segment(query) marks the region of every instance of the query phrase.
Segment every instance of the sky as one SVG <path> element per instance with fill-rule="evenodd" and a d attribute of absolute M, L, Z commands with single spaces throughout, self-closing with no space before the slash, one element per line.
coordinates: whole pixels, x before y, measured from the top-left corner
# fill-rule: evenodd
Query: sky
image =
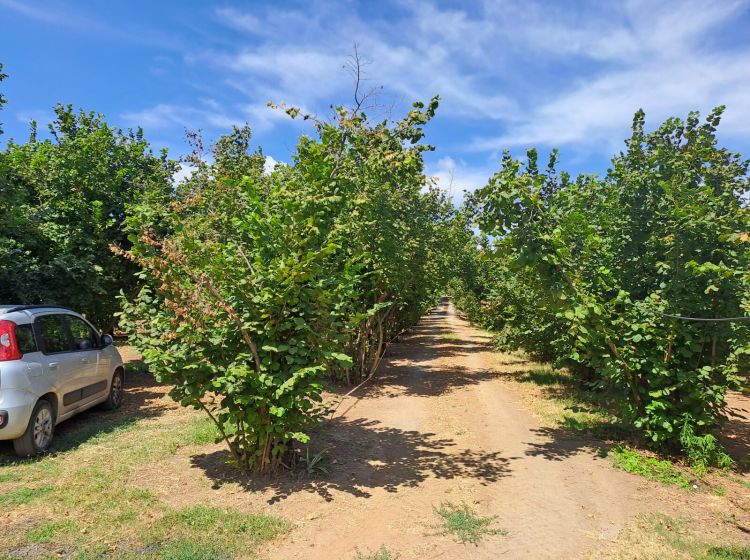
<path fill-rule="evenodd" d="M 425 158 L 428 172 L 459 201 L 463 190 L 479 188 L 497 170 L 503 149 L 520 158 L 530 146 L 544 153 L 557 146 L 561 156 L 561 170 L 605 173 L 611 156 L 623 148 L 635 110 L 644 108 L 649 128 L 655 128 L 663 119 L 697 110 L 704 114 L 716 105 L 727 105 L 719 136 L 721 144 L 750 158 L 750 1 L 585 1 L 483 0 L 462 2 L 392 1 L 212 2 L 206 1 L 0 0 L 0 59 L 9 77 L 0 87 L 9 102 L 0 115 L 6 139 L 26 140 L 31 118 L 43 128 L 51 119 L 54 104 L 61 102 L 105 114 L 108 123 L 124 128 L 141 126 L 154 147 L 167 147 L 174 157 L 188 152 L 185 130 L 200 130 L 208 142 L 237 125 L 250 124 L 256 143 L 275 161 L 289 161 L 299 135 L 313 132 L 311 125 L 268 108 L 267 102 L 286 103 L 322 117 L 331 115 L 331 105 L 352 105 L 355 80 L 346 68 L 356 48 L 362 60 L 363 90 L 372 91 L 367 112 L 397 119 L 416 101 L 442 96 L 437 116 L 427 127 L 427 141 L 437 148 Z"/>

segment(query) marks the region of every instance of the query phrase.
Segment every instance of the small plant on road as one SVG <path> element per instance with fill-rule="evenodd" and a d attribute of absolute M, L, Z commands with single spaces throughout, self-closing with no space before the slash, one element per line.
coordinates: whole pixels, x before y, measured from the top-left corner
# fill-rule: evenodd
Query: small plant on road
<path fill-rule="evenodd" d="M 355 560 L 397 560 L 401 555 L 389 549 L 384 545 L 382 545 L 377 551 L 371 552 L 363 552 L 356 548 L 355 549 L 356 553 Z"/>
<path fill-rule="evenodd" d="M 609 453 L 615 466 L 627 472 L 634 473 L 649 479 L 658 481 L 668 485 L 677 485 L 684 488 L 689 488 L 691 483 L 690 478 L 683 473 L 668 460 L 660 460 L 653 457 L 647 457 L 635 451 L 619 446 L 615 446 Z"/>
<path fill-rule="evenodd" d="M 456 537 L 457 541 L 463 544 L 469 543 L 477 545 L 484 535 L 504 535 L 508 533 L 504 530 L 491 527 L 497 516 L 480 517 L 465 502 L 459 505 L 443 502 L 440 507 L 434 508 L 435 513 L 442 519 L 444 535 L 452 535 Z"/>

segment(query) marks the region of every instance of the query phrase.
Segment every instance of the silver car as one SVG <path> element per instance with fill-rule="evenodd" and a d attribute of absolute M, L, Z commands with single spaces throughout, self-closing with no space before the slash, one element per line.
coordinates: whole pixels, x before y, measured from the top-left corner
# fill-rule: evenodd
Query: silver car
<path fill-rule="evenodd" d="M 27 305 L 0 305 L 0 440 L 12 440 L 17 455 L 30 456 L 44 451 L 50 447 L 56 425 L 82 411 L 102 403 L 109 409 L 119 408 L 123 399 L 124 373 L 123 363 L 110 335 L 101 335 L 85 318 L 71 310 L 57 306 Z"/>

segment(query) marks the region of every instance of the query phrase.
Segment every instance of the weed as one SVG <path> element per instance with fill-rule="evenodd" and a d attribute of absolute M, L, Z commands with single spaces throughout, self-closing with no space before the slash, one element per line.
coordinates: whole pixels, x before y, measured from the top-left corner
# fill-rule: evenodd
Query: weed
<path fill-rule="evenodd" d="M 304 466 L 304 472 L 309 476 L 313 476 L 317 474 L 322 474 L 327 475 L 329 472 L 322 462 L 327 454 L 327 450 L 322 450 L 311 457 L 310 454 L 310 449 L 307 445 L 305 455 L 304 457 L 300 456 L 299 460 Z"/>
<path fill-rule="evenodd" d="M 196 413 L 187 412 L 178 416 L 159 419 L 124 420 L 116 415 L 97 415 L 96 420 L 82 416 L 67 426 L 57 441 L 58 452 L 27 461 L 14 460 L 2 468 L 3 481 L 20 483 L 16 487 L 0 491 L 0 506 L 26 520 L 30 514 L 19 507 L 34 501 L 49 519 L 65 519 L 70 525 L 54 524 L 36 525 L 24 537 L 32 545 L 51 543 L 65 547 L 72 559 L 83 560 L 106 558 L 117 560 L 140 558 L 149 560 L 219 558 L 238 555 L 253 556 L 258 544 L 287 530 L 291 525 L 279 519 L 208 508 L 172 510 L 147 490 L 134 488 L 128 483 L 133 472 L 144 464 L 158 462 L 182 446 L 203 444 L 213 439 L 211 420 Z M 0 533 L 0 556 L 17 545 L 14 537 Z M 117 553 L 112 552 L 111 543 L 124 543 Z M 72 530 L 86 526 L 84 531 Z"/>
<path fill-rule="evenodd" d="M 615 466 L 627 472 L 634 473 L 649 479 L 654 480 L 670 485 L 677 485 L 684 488 L 689 488 L 691 484 L 691 480 L 679 469 L 667 460 L 661 460 L 651 457 L 646 457 L 635 451 L 620 446 L 616 446 L 610 450 L 609 454 Z"/>
<path fill-rule="evenodd" d="M 460 340 L 460 336 L 458 334 L 454 333 L 449 333 L 441 336 L 442 339 L 448 341 L 455 341 Z"/>
<path fill-rule="evenodd" d="M 722 469 L 728 469 L 735 466 L 735 462 L 723 449 L 714 435 L 710 434 L 699 436 L 695 434 L 692 423 L 686 419 L 680 434 L 680 443 L 694 472 L 699 476 L 703 476 L 708 472 L 708 468 L 713 466 Z"/>
<path fill-rule="evenodd" d="M 490 527 L 497 516 L 483 517 L 478 516 L 467 504 L 456 505 L 444 501 L 439 508 L 434 508 L 435 513 L 442 518 L 443 526 L 443 534 L 453 534 L 460 543 L 471 543 L 477 545 L 481 538 L 485 535 L 489 535 L 508 534 L 503 530 Z"/>
<path fill-rule="evenodd" d="M 382 545 L 377 551 L 369 552 L 361 552 L 359 549 L 355 548 L 356 555 L 354 560 L 397 560 L 400 556 L 399 554 L 388 549 L 385 545 Z"/>
<path fill-rule="evenodd" d="M 726 488 L 722 486 L 716 486 L 712 488 L 713 493 L 718 496 L 725 496 L 727 492 Z"/>

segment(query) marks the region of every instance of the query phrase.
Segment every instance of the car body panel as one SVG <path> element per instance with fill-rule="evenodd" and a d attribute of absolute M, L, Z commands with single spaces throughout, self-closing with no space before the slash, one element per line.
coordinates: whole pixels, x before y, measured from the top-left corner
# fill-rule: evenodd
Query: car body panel
<path fill-rule="evenodd" d="M 26 429 L 34 406 L 39 399 L 45 396 L 51 400 L 56 413 L 56 424 L 107 400 L 114 372 L 124 364 L 118 351 L 113 345 L 84 349 L 68 349 L 47 354 L 36 323 L 39 317 L 53 315 L 73 318 L 84 321 L 95 333 L 98 341 L 100 335 L 85 318 L 75 312 L 61 308 L 40 306 L 15 310 L 18 306 L 2 305 L 0 309 L 0 319 L 12 321 L 17 325 L 33 325 L 38 350 L 26 353 L 18 360 L 0 362 L 0 411 L 8 411 L 7 425 L 0 427 L 0 440 L 10 440 L 21 436 Z"/>

